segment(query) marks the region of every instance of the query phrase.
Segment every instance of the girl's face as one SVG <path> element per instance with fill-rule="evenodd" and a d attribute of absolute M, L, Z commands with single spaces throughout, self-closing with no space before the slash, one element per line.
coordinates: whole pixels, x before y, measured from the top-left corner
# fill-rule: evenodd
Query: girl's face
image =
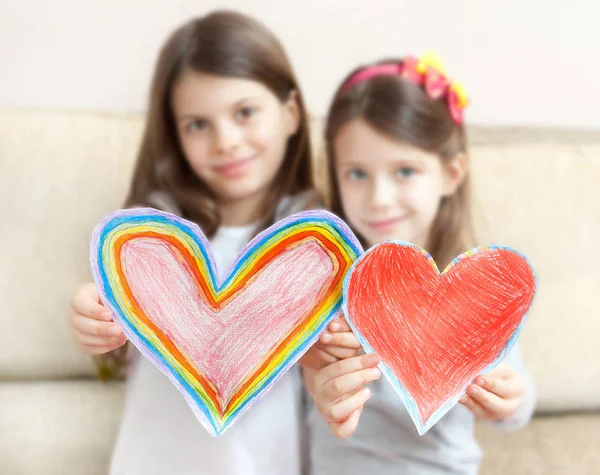
<path fill-rule="evenodd" d="M 192 169 L 214 192 L 219 203 L 230 204 L 244 200 L 259 199 L 266 194 L 284 159 L 289 137 L 297 131 L 300 123 L 299 108 L 294 94 L 284 104 L 268 89 L 259 82 L 243 79 L 211 75 L 187 70 L 178 80 L 173 90 L 171 106 L 176 123 L 180 142 L 183 152 Z"/>
<path fill-rule="evenodd" d="M 381 134 L 361 119 L 355 119 L 342 127 L 334 142 L 336 159 L 335 170 L 343 208 L 350 225 L 363 237 L 369 247 L 385 240 L 398 240 L 407 241 L 422 247 L 426 246 L 430 229 L 437 213 L 442 197 L 453 194 L 464 177 L 466 162 L 462 155 L 458 156 L 445 166 L 438 156 Z"/>

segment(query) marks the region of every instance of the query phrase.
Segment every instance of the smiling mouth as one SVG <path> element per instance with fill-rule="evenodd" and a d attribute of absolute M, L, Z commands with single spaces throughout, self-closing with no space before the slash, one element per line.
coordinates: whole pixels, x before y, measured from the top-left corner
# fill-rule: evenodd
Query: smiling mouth
<path fill-rule="evenodd" d="M 216 172 L 222 175 L 227 178 L 235 178 L 240 176 L 244 174 L 249 168 L 251 164 L 257 157 L 257 155 L 252 155 L 252 156 L 240 159 L 227 162 L 213 167 Z"/>
<path fill-rule="evenodd" d="M 367 225 L 374 230 L 380 232 L 391 230 L 404 220 L 404 216 L 400 216 L 402 217 L 391 218 L 383 220 L 371 221 L 366 222 Z"/>

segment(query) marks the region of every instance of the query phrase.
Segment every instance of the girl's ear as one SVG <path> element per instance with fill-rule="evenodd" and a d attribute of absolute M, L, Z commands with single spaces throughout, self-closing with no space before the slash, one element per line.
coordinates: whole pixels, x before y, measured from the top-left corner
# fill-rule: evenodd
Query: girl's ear
<path fill-rule="evenodd" d="M 452 158 L 450 162 L 445 165 L 444 170 L 444 196 L 450 196 L 454 194 L 465 178 L 468 171 L 467 157 L 464 153 L 460 152 Z"/>
<path fill-rule="evenodd" d="M 301 120 L 301 113 L 300 106 L 298 100 L 298 94 L 296 90 L 292 90 L 287 98 L 283 104 L 288 135 L 290 137 L 294 135 L 298 130 L 300 126 Z"/>

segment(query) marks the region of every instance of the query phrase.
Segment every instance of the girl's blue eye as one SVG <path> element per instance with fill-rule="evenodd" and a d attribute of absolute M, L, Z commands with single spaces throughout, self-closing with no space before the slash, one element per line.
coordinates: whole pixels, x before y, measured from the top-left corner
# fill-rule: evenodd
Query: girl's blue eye
<path fill-rule="evenodd" d="M 352 180 L 363 180 L 367 178 L 367 173 L 363 170 L 357 169 L 353 169 L 355 170 L 350 170 L 348 173 L 348 177 Z"/>
<path fill-rule="evenodd" d="M 208 125 L 206 121 L 201 119 L 196 119 L 198 120 L 194 120 L 187 125 L 186 129 L 190 132 L 202 130 L 208 126 L 206 125 Z"/>
<path fill-rule="evenodd" d="M 414 169 L 409 167 L 400 167 L 396 172 L 396 177 L 399 178 L 409 178 L 415 174 L 416 173 Z"/>
<path fill-rule="evenodd" d="M 251 107 L 247 106 L 249 107 L 244 107 L 237 111 L 236 113 L 236 117 L 243 120 L 248 119 L 255 115 L 256 111 L 255 107 Z"/>

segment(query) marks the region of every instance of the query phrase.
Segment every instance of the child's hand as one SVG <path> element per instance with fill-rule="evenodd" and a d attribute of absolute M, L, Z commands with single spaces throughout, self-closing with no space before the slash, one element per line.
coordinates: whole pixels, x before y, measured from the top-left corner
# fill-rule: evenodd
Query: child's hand
<path fill-rule="evenodd" d="M 487 374 L 477 377 L 472 385 L 468 387 L 465 395 L 459 401 L 473 412 L 477 418 L 485 420 L 495 421 L 507 419 L 514 415 L 523 403 L 526 387 L 525 378 L 506 363 L 502 362 Z"/>
<path fill-rule="evenodd" d="M 380 377 L 381 373 L 377 366 L 379 359 L 375 354 L 366 354 L 338 361 L 318 371 L 305 368 L 304 375 L 306 385 L 314 400 L 318 410 L 329 426 L 333 434 L 341 438 L 345 438 L 353 434 L 358 423 L 364 404 L 369 398 L 371 394 L 370 390 L 364 386 Z"/>
<path fill-rule="evenodd" d="M 353 333 L 344 317 L 342 316 L 332 321 L 328 327 L 329 331 L 325 331 L 318 340 L 305 354 L 299 361 L 303 367 L 318 370 L 341 359 L 350 358 L 359 354 L 362 348 L 361 344 Z"/>
<path fill-rule="evenodd" d="M 127 341 L 118 324 L 113 322 L 111 312 L 101 304 L 95 283 L 88 283 L 82 285 L 77 291 L 71 304 L 71 324 L 76 341 L 82 350 L 92 355 L 101 355 L 122 346 Z"/>

